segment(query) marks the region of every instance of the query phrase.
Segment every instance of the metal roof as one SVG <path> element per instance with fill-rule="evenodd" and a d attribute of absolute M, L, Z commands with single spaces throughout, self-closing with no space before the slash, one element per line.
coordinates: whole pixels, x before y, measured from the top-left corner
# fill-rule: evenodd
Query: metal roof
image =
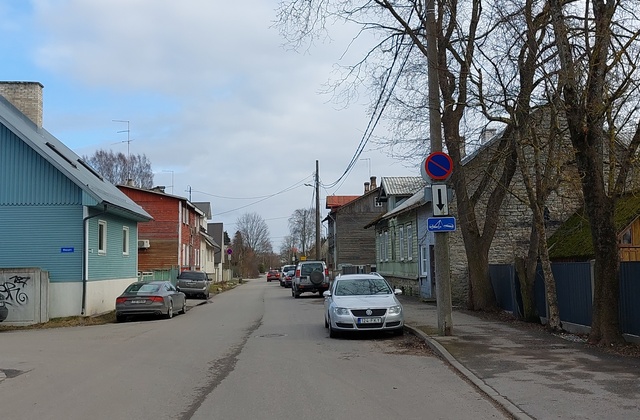
<path fill-rule="evenodd" d="M 392 195 L 399 196 L 411 196 L 426 185 L 426 183 L 423 178 L 419 176 L 414 177 L 410 177 L 382 177 L 380 187 L 384 192 L 384 194 L 388 196 Z"/>
<path fill-rule="evenodd" d="M 37 126 L 0 94 L 0 123 L 4 125 L 25 143 L 74 183 L 86 194 L 95 200 L 98 206 L 108 205 L 108 211 L 141 221 L 147 221 L 153 218 L 145 210 L 97 173 L 75 153 L 43 128 Z"/>
<path fill-rule="evenodd" d="M 408 199 L 398 206 L 392 210 L 384 214 L 382 219 L 386 219 L 402 213 L 411 209 L 419 207 L 431 201 L 431 199 L 427 200 L 425 196 L 424 188 L 422 188 L 413 195 Z"/>

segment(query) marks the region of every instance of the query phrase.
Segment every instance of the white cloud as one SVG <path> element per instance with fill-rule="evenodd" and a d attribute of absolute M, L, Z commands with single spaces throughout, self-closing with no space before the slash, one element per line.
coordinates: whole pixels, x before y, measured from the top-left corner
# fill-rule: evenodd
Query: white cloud
<path fill-rule="evenodd" d="M 281 191 L 312 175 L 319 159 L 321 180 L 326 183 L 337 180 L 351 159 L 368 121 L 361 103 L 339 111 L 329 96 L 318 94 L 354 34 L 354 27 L 334 28 L 334 43 L 317 45 L 304 54 L 284 50 L 277 30 L 273 28 L 276 0 L 247 0 L 241 3 L 203 0 L 33 0 L 35 43 L 31 52 L 45 88 L 45 127 L 81 154 L 91 154 L 97 147 L 125 151 L 123 125 L 114 123 L 113 119 L 130 120 L 131 153 L 147 154 L 157 172 L 156 183 L 170 186 L 173 170 L 174 194 L 186 196 L 190 185 L 193 201 L 211 201 L 216 221 L 223 221 L 232 237 L 234 230 L 233 222 L 245 211 L 257 212 L 268 221 L 276 250 L 282 237 L 288 233 L 286 220 L 295 209 L 311 206 L 313 189 L 303 186 L 248 207 L 241 208 L 257 200 L 212 197 L 261 197 Z M 359 194 L 369 176 L 369 164 L 373 176 L 419 175 L 419 171 L 406 168 L 409 163 L 393 162 L 381 152 L 366 151 L 354 170 L 337 194 Z M 362 56 L 354 47 L 343 60 L 351 63 Z M 332 192 L 323 190 L 320 197 Z"/>

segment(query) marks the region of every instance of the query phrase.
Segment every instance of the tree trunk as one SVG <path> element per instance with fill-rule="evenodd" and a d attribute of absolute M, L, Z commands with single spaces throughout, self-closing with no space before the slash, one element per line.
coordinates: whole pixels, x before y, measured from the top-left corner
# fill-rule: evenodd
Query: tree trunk
<path fill-rule="evenodd" d="M 518 276 L 523 307 L 522 319 L 527 322 L 540 322 L 535 303 L 535 294 L 534 294 L 537 271 L 539 240 L 539 236 L 535 226 L 532 226 L 530 237 L 530 243 L 527 258 L 516 257 L 515 262 L 516 272 Z"/>

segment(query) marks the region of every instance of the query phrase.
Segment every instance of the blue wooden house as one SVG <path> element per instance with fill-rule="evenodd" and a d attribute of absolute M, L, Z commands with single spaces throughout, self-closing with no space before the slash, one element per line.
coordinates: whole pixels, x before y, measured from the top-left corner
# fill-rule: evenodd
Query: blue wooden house
<path fill-rule="evenodd" d="M 138 223 L 153 219 L 146 211 L 96 172 L 77 155 L 42 127 L 42 84 L 35 82 L 0 82 L 0 239 L 0 297 L 10 309 L 25 305 L 39 305 L 46 308 L 50 317 L 98 314 L 114 308 L 116 298 L 128 284 L 137 280 Z M 29 296 L 29 280 L 7 287 L 12 269 L 34 268 L 48 273 L 48 284 L 43 294 L 32 290 L 33 296 Z M 18 286 L 23 288 L 22 302 L 15 301 Z"/>

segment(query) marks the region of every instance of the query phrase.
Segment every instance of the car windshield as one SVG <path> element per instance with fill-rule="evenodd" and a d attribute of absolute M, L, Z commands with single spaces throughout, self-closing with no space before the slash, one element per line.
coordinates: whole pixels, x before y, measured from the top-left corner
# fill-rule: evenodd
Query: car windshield
<path fill-rule="evenodd" d="M 136 283 L 131 285 L 127 288 L 126 293 L 153 293 L 157 292 L 160 288 L 160 285 L 158 284 L 140 283 Z"/>
<path fill-rule="evenodd" d="M 290 270 L 286 272 L 286 275 L 289 276 L 294 276 L 295 272 L 295 270 Z"/>
<path fill-rule="evenodd" d="M 284 266 L 283 271 L 284 272 L 288 272 L 292 270 L 295 270 L 295 265 L 286 265 L 288 266 Z"/>
<path fill-rule="evenodd" d="M 308 264 L 303 264 L 301 268 L 301 275 L 304 276 L 309 276 L 313 271 L 323 272 L 323 267 L 321 263 L 312 263 Z"/>
<path fill-rule="evenodd" d="M 205 280 L 205 273 L 201 272 L 182 272 L 179 276 L 180 279 L 197 280 Z"/>
<path fill-rule="evenodd" d="M 368 278 L 366 279 L 360 279 L 338 280 L 335 291 L 335 295 L 340 296 L 355 296 L 368 295 L 389 294 L 391 293 L 391 289 L 386 281 L 381 278 Z"/>

